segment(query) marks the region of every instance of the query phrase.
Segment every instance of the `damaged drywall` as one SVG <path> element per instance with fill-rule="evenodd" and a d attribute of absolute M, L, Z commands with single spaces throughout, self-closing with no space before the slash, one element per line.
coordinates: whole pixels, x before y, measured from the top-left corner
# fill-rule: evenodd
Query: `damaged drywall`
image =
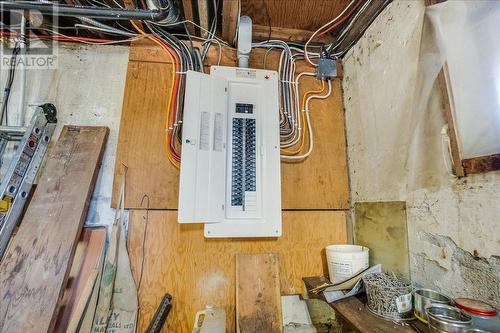
<path fill-rule="evenodd" d="M 57 50 L 57 62 L 55 68 L 49 69 L 28 68 L 27 75 L 26 101 L 28 105 L 27 110 L 27 120 L 32 115 L 37 105 L 45 103 L 53 103 L 57 108 L 58 124 L 52 140 L 56 141 L 63 126 L 67 124 L 80 125 L 107 126 L 110 130 L 100 172 L 95 187 L 87 218 L 87 223 L 110 225 L 114 219 L 114 209 L 110 208 L 113 174 L 122 104 L 128 60 L 129 48 L 122 46 L 87 45 L 64 43 L 59 43 Z M 19 74 L 15 79 L 9 105 L 10 117 L 17 110 L 19 87 Z M 0 87 L 4 87 L 7 74 L 6 68 L 2 67 L 0 74 Z"/>
<path fill-rule="evenodd" d="M 416 81 L 424 8 L 423 1 L 399 1 L 390 4 L 373 23 L 358 43 L 349 51 L 344 60 L 344 99 L 352 202 L 406 201 L 411 273 L 413 282 L 431 288 L 439 289 L 453 297 L 462 296 L 484 299 L 500 308 L 500 172 L 492 172 L 458 179 L 449 173 L 443 174 L 422 173 L 418 175 L 421 187 L 409 186 L 410 172 L 407 162 L 412 135 L 411 123 L 413 111 L 417 109 L 413 96 Z M 437 89 L 431 97 L 430 107 L 435 112 L 442 112 Z M 427 147 L 434 152 L 442 147 Z M 432 152 L 421 151 L 424 157 Z M 441 135 L 437 130 L 432 135 Z"/>

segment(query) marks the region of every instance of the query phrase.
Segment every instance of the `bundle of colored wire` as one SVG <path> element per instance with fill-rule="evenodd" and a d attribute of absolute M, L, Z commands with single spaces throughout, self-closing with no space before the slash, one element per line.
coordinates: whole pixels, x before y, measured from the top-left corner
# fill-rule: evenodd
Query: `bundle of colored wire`
<path fill-rule="evenodd" d="M 356 9 L 364 0 L 352 0 L 341 13 L 336 17 L 332 20 L 321 27 L 313 33 L 306 43 L 304 47 L 304 55 L 306 59 L 311 65 L 316 66 L 316 64 L 312 62 L 308 55 L 307 49 L 310 42 L 316 38 L 321 36 L 329 32 L 338 26 L 351 16 Z"/>
<path fill-rule="evenodd" d="M 161 47 L 166 53 L 175 70 L 171 70 L 171 81 L 173 83 L 167 96 L 167 110 L 165 126 L 165 142 L 166 154 L 171 163 L 178 168 L 180 167 L 180 154 L 178 154 L 175 147 L 174 132 L 174 126 L 176 123 L 176 109 L 178 97 L 180 76 L 181 74 L 180 61 L 178 55 L 168 42 L 166 42 L 162 39 L 154 35 L 147 33 L 139 27 L 137 23 L 133 21 L 131 21 L 135 29 L 141 34 Z"/>
<path fill-rule="evenodd" d="M 348 34 L 347 33 L 353 25 L 370 4 L 373 0 L 367 0 L 351 19 L 348 23 L 342 30 L 335 40 L 328 48 L 326 53 L 328 57 L 341 57 L 351 47 L 354 42 L 358 40 L 358 38 L 354 38 L 351 43 L 351 44 L 346 47 L 342 50 L 338 50 L 341 44 L 346 38 Z M 363 30 L 361 33 L 365 32 Z"/>

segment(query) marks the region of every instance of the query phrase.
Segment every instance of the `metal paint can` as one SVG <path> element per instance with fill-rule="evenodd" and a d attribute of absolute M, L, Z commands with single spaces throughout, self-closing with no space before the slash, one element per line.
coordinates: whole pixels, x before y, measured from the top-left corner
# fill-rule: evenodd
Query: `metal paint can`
<path fill-rule="evenodd" d="M 422 322 L 427 323 L 427 316 L 425 310 L 428 307 L 433 303 L 443 304 L 447 304 L 447 305 L 451 304 L 451 299 L 444 295 L 433 290 L 427 289 L 418 289 L 413 292 L 414 300 L 414 312 L 415 316 Z"/>
<path fill-rule="evenodd" d="M 472 328 L 472 318 L 467 314 L 455 307 L 443 304 L 432 304 L 425 309 L 428 319 L 429 333 L 464 333 L 466 329 Z"/>
<path fill-rule="evenodd" d="M 473 326 L 480 329 L 493 333 L 500 333 L 500 317 L 499 317 L 496 309 L 490 305 L 484 302 L 477 300 L 466 298 L 456 298 L 454 301 L 456 307 L 460 308 L 460 309 L 468 314 L 472 317 Z"/>

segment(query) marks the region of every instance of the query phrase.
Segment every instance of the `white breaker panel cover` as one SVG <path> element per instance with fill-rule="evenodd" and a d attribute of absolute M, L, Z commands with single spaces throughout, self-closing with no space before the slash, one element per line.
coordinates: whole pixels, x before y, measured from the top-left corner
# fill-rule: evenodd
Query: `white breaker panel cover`
<path fill-rule="evenodd" d="M 191 71 L 187 72 L 183 120 L 178 221 L 182 223 L 205 223 L 205 237 L 281 237 L 281 195 L 278 76 L 275 71 L 213 66 L 210 75 Z"/>

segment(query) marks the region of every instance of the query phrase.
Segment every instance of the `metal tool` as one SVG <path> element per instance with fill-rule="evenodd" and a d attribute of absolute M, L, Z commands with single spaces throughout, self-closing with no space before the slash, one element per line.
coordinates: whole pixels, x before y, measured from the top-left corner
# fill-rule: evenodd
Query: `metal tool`
<path fill-rule="evenodd" d="M 25 130 L 21 127 L 0 127 L 0 151 L 3 153 L 8 142 L 20 140 L 17 150 L 12 158 L 8 169 L 0 184 L 0 258 L 2 258 L 6 249 L 13 231 L 18 222 L 35 179 L 38 170 L 57 123 L 56 112 L 55 106 L 51 104 L 45 104 L 38 107 L 33 116 L 30 124 Z"/>
<path fill-rule="evenodd" d="M 153 317 L 146 332 L 147 333 L 160 333 L 161 330 L 172 307 L 172 296 L 168 293 L 164 295 L 164 296 Z"/>

